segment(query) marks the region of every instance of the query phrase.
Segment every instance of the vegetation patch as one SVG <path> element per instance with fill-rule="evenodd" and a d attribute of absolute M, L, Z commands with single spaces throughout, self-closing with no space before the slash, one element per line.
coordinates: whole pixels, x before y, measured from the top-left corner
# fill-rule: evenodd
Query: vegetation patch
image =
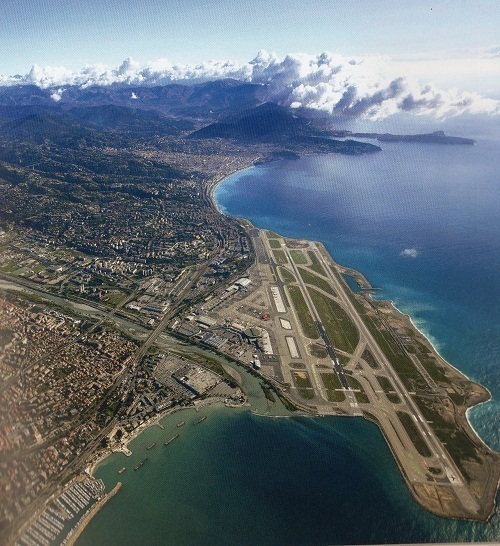
<path fill-rule="evenodd" d="M 281 248 L 281 244 L 279 240 L 277 239 L 269 239 L 269 244 L 272 249 L 277 249 Z"/>
<path fill-rule="evenodd" d="M 266 230 L 266 234 L 269 240 L 270 239 L 275 239 L 280 238 L 280 235 L 279 235 L 272 231 L 268 230 Z"/>
<path fill-rule="evenodd" d="M 299 371 L 301 372 L 292 372 L 292 373 L 296 386 L 301 389 L 312 388 L 312 386 L 308 373 L 304 371 Z"/>
<path fill-rule="evenodd" d="M 365 391 L 359 381 L 351 376 L 346 375 L 349 387 L 355 391 L 354 394 L 358 403 L 369 403 L 369 399 Z"/>
<path fill-rule="evenodd" d="M 341 402 L 345 401 L 345 393 L 342 391 L 337 391 L 327 390 L 327 397 L 329 401 L 334 402 Z"/>
<path fill-rule="evenodd" d="M 317 358 L 325 358 L 329 355 L 325 347 L 321 345 L 314 343 L 313 343 L 308 346 L 309 353 L 313 356 Z"/>
<path fill-rule="evenodd" d="M 285 241 L 288 248 L 303 248 L 308 246 L 308 244 L 304 242 L 299 240 L 286 238 Z"/>
<path fill-rule="evenodd" d="M 304 399 L 305 399 L 309 400 L 314 398 L 314 389 L 310 388 L 309 389 L 303 388 L 299 389 L 298 388 L 299 395 Z"/>
<path fill-rule="evenodd" d="M 308 251 L 308 256 L 312 263 L 308 267 L 317 273 L 321 275 L 326 276 L 326 274 L 323 267 L 320 262 L 315 252 L 313 251 Z"/>
<path fill-rule="evenodd" d="M 315 274 L 299 266 L 299 271 L 304 283 L 316 286 L 316 287 L 333 296 L 337 296 L 335 292 L 328 281 L 319 277 Z"/>
<path fill-rule="evenodd" d="M 377 380 L 387 397 L 389 401 L 396 404 L 401 402 L 401 401 L 398 395 L 395 391 L 394 387 L 391 382 L 387 377 L 383 376 L 376 376 Z"/>
<path fill-rule="evenodd" d="M 351 359 L 351 356 L 346 356 L 348 355 L 341 354 L 338 352 L 336 353 L 338 361 L 343 365 L 347 365 Z"/>
<path fill-rule="evenodd" d="M 309 311 L 303 295 L 299 287 L 295 286 L 288 286 L 287 289 L 299 319 L 304 335 L 311 339 L 318 339 L 318 334 L 317 329 L 314 321 Z"/>
<path fill-rule="evenodd" d="M 272 389 L 269 385 L 262 383 L 261 382 L 261 387 L 267 400 L 272 403 L 276 402 L 276 398 Z"/>
<path fill-rule="evenodd" d="M 382 330 L 383 326 L 381 320 L 364 315 L 364 320 L 371 333 L 405 386 L 410 392 L 420 390 L 424 391 L 428 388 L 425 380 L 415 367 L 409 356 L 400 348 L 387 330 Z"/>
<path fill-rule="evenodd" d="M 278 394 L 277 392 L 278 397 L 288 411 L 294 412 L 297 409 L 294 404 L 290 402 L 290 400 L 278 392 Z"/>
<path fill-rule="evenodd" d="M 284 265 L 288 263 L 285 253 L 283 250 L 274 250 L 272 251 L 275 263 L 279 265 Z"/>
<path fill-rule="evenodd" d="M 426 420 L 431 423 L 432 428 L 438 438 L 444 445 L 450 455 L 466 479 L 470 479 L 465 463 L 467 460 L 481 462 L 481 458 L 478 454 L 479 448 L 463 430 L 458 427 L 452 415 L 446 416 L 443 413 L 443 400 L 437 403 L 424 397 L 418 396 L 416 401 Z"/>
<path fill-rule="evenodd" d="M 306 264 L 307 260 L 304 254 L 301 250 L 290 250 L 290 253 L 294 263 L 299 264 Z"/>
<path fill-rule="evenodd" d="M 419 355 L 418 358 L 422 364 L 429 375 L 434 381 L 444 383 L 450 383 L 446 376 L 444 372 L 444 368 L 438 364 L 435 358 L 424 354 L 425 355 Z"/>
<path fill-rule="evenodd" d="M 362 357 L 369 366 L 373 369 L 380 369 L 380 367 L 373 355 L 369 349 L 365 349 L 362 355 Z"/>
<path fill-rule="evenodd" d="M 284 283 L 291 283 L 296 282 L 296 279 L 294 275 L 285 268 L 283 267 L 279 267 L 278 270 L 280 276 Z"/>
<path fill-rule="evenodd" d="M 322 323 L 330 340 L 334 346 L 343 351 L 353 353 L 359 342 L 359 334 L 357 329 L 347 314 L 337 303 L 321 294 L 312 288 L 308 288 L 309 292 Z"/>
<path fill-rule="evenodd" d="M 325 387 L 327 390 L 331 390 L 342 389 L 342 385 L 336 373 L 330 373 L 332 372 L 326 373 L 326 372 L 320 374 Z"/>
<path fill-rule="evenodd" d="M 415 447 L 421 456 L 426 457 L 430 457 L 432 454 L 422 436 L 411 416 L 407 413 L 403 412 L 397 412 L 398 417 Z"/>

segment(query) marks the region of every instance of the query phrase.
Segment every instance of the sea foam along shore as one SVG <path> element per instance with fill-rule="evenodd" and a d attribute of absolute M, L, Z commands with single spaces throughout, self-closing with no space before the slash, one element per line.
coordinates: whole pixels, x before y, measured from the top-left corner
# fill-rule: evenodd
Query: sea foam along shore
<path fill-rule="evenodd" d="M 469 411 L 482 405 L 490 403 L 493 399 L 492 393 L 486 386 L 471 378 L 444 358 L 436 347 L 432 342 L 429 335 L 419 328 L 410 314 L 399 309 L 395 304 L 393 300 L 385 300 L 389 301 L 391 306 L 398 312 L 407 317 L 410 321 L 413 327 L 417 331 L 426 339 L 443 363 L 447 366 L 453 369 L 464 377 L 469 381 L 480 384 L 480 385 L 488 394 L 488 399 L 484 400 L 466 408 L 465 415 L 467 422 L 477 437 L 485 447 L 492 449 L 479 434 L 472 424 L 469 417 Z M 368 294 L 369 297 L 377 301 L 371 294 Z"/>
<path fill-rule="evenodd" d="M 393 300 L 388 300 L 393 309 L 397 312 L 408 317 L 413 327 L 417 331 L 425 338 L 435 352 L 445 365 L 450 367 L 470 381 L 477 382 L 469 377 L 462 371 L 454 366 L 444 358 L 431 340 L 431 336 L 423 331 L 417 326 L 416 321 L 410 314 L 403 311 L 397 307 Z M 214 197 L 214 192 L 219 185 L 235 174 L 252 169 L 256 166 L 252 165 L 237 170 L 221 178 L 210 185 L 208 195 L 213 207 L 222 215 L 230 216 L 228 213 L 221 209 Z M 485 400 L 466 408 L 465 417 L 469 425 L 484 446 L 492 449 L 481 437 L 473 426 L 470 420 L 469 412 L 474 408 L 491 402 L 493 398 L 491 391 L 485 386 L 480 384 L 488 394 L 488 399 Z M 323 252 L 333 261 L 335 261 L 323 242 L 318 242 Z M 368 297 L 375 301 L 378 300 L 368 293 Z M 253 225 L 249 219 L 245 219 L 249 225 Z"/>

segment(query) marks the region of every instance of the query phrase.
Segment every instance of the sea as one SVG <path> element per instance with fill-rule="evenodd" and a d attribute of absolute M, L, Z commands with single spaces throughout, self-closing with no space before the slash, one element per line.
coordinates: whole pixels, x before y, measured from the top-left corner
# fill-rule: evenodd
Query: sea
<path fill-rule="evenodd" d="M 475 146 L 452 146 L 409 143 L 381 143 L 381 153 L 357 157 L 330 154 L 264 164 L 234 174 L 219 185 L 214 196 L 220 210 L 229 215 L 247 218 L 255 225 L 288 236 L 322 241 L 337 262 L 361 271 L 379 291 L 376 297 L 393 301 L 429 339 L 448 362 L 489 389 L 493 400 L 469 411 L 471 423 L 488 446 L 500 451 L 500 214 L 500 120 L 470 116 L 437 122 L 422 118 L 399 126 L 396 121 L 350 126 L 352 130 L 407 133 L 439 130 L 476 139 Z M 255 377 L 238 367 L 252 406 L 233 410 L 217 404 L 164 417 L 163 428 L 151 427 L 131 442 L 132 457 L 114 453 L 99 465 L 95 473 L 111 489 L 119 479 L 124 486 L 91 522 L 77 542 L 78 546 L 143 544 L 190 545 L 304 545 L 500 541 L 500 512 L 498 506 L 488 523 L 440 519 L 415 503 L 378 428 L 360 418 L 313 418 L 292 416 L 279 403 L 269 406 Z M 147 455 L 148 459 L 138 472 L 132 468 Z M 163 443 L 178 432 L 180 436 L 166 447 Z M 150 451 L 145 448 L 153 442 L 158 442 Z"/>

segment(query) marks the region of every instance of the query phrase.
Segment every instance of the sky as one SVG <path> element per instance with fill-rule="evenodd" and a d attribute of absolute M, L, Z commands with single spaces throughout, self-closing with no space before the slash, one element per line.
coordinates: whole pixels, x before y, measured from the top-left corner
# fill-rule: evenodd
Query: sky
<path fill-rule="evenodd" d="M 441 113 L 456 112 L 460 103 L 474 103 L 477 111 L 480 101 L 469 93 L 500 100 L 500 2 L 496 0 L 399 0 L 190 0 L 2 0 L 0 19 L 0 81 L 19 73 L 25 82 L 54 87 L 54 101 L 61 97 L 55 86 L 70 83 L 152 82 L 151 73 L 155 74 L 154 82 L 163 83 L 169 79 L 200 80 L 213 74 L 217 77 L 237 77 L 243 73 L 248 81 L 260 83 L 277 82 L 282 72 L 287 72 L 287 86 L 293 77 L 294 96 L 290 95 L 286 103 L 330 108 L 337 104 L 334 99 L 354 85 L 358 97 L 375 96 L 382 90 L 388 95 L 398 86 L 397 101 L 410 95 L 405 105 L 414 105 L 425 95 L 426 108 L 431 101 Z M 323 52 L 328 52 L 330 75 L 324 76 Z M 500 111 L 497 106 L 482 101 L 481 111 Z M 383 115 L 390 115 L 390 100 L 385 102 Z M 335 61 L 344 68 L 338 74 L 333 73 Z M 443 110 L 439 101 L 453 106 Z M 352 68 L 349 58 L 359 63 Z M 432 92 L 424 91 L 432 84 Z"/>

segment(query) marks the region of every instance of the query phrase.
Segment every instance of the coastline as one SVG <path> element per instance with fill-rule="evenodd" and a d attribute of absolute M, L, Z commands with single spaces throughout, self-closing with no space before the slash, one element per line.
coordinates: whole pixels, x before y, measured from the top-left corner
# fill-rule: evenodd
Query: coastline
<path fill-rule="evenodd" d="M 491 401 L 493 397 L 491 391 L 479 382 L 469 378 L 465 373 L 451 364 L 441 355 L 427 335 L 418 328 L 409 313 L 405 313 L 398 308 L 392 300 L 377 300 L 368 293 L 371 305 L 376 306 L 373 302 L 380 301 L 388 304 L 391 313 L 398 314 L 408 320 L 411 326 L 428 345 L 444 367 L 449 369 L 471 384 L 475 384 L 482 392 L 473 391 L 472 396 L 464 399 L 462 404 L 455 404 L 459 417 L 463 411 L 463 417 L 470 431 L 490 453 L 494 454 L 496 451 L 486 444 L 471 424 L 468 413 L 473 408 Z M 386 436 L 384 431 L 376 419 L 366 419 L 377 424 L 379 429 L 395 459 L 408 488 L 417 502 L 432 513 L 442 517 L 451 517 L 457 519 L 471 520 L 476 519 L 488 521 L 495 511 L 498 488 L 500 481 L 497 473 L 497 479 L 493 489 L 490 482 L 484 492 L 489 499 L 488 504 L 490 508 L 487 512 L 483 511 L 479 518 L 474 518 L 464 514 L 450 516 L 442 512 L 437 512 L 427 503 L 425 498 L 414 489 L 412 482 L 408 479 Z M 249 219 L 230 216 L 220 209 L 214 197 L 214 192 L 218 185 L 231 175 L 222 178 L 211 186 L 209 194 L 214 208 L 221 214 L 238 219 L 246 232 L 254 226 Z M 342 268 L 334 259 L 321 241 L 312 241 L 320 247 L 320 251 L 337 267 Z M 365 279 L 363 273 L 349 268 Z M 474 402 L 474 398 L 480 400 Z M 350 293 L 352 291 L 347 287 Z M 267 228 L 259 228 L 264 230 Z"/>
<path fill-rule="evenodd" d="M 101 453 L 99 457 L 88 466 L 84 471 L 90 476 L 95 478 L 94 474 L 98 466 L 113 453 L 121 453 L 128 457 L 132 455 L 133 452 L 129 449 L 129 444 L 147 429 L 155 425 L 162 429 L 162 426 L 160 420 L 169 415 L 188 409 L 194 409 L 194 406 L 190 406 L 186 407 L 182 407 L 168 408 L 163 412 L 152 417 L 140 425 L 124 438 L 120 442 L 120 446 L 109 447 Z"/>
<path fill-rule="evenodd" d="M 395 311 L 408 318 L 415 330 L 423 337 L 446 366 L 448 366 L 468 380 L 481 386 L 488 393 L 488 398 L 470 406 L 466 407 L 465 417 L 469 425 L 476 435 L 488 449 L 492 449 L 479 435 L 471 423 L 468 414 L 469 410 L 492 401 L 493 397 L 491 392 L 487 387 L 472 379 L 459 369 L 454 366 L 443 357 L 429 338 L 415 323 L 411 315 L 399 309 L 395 304 L 393 300 L 378 300 L 372 297 L 372 293 L 366 296 L 373 301 L 387 301 Z M 229 174 L 224 176 L 211 184 L 207 194 L 215 210 L 221 214 L 229 217 L 234 218 L 220 209 L 214 195 L 216 188 L 227 179 L 237 173 L 254 168 L 255 164 L 250 166 L 235 170 Z M 339 266 L 322 241 L 314 241 L 332 262 Z M 343 265 L 341 267 L 351 270 L 359 274 L 366 280 L 364 273 Z M 249 219 L 245 218 L 244 219 L 248 226 L 242 226 L 246 231 L 249 225 L 255 227 Z"/>
<path fill-rule="evenodd" d="M 106 503 L 118 492 L 122 485 L 122 482 L 118 482 L 114 488 L 100 500 L 96 502 L 77 524 L 63 542 L 61 546 L 74 546 L 80 536 L 90 522 Z"/>
<path fill-rule="evenodd" d="M 102 462 L 114 452 L 121 452 L 128 456 L 132 454 L 128 447 L 130 443 L 149 427 L 156 425 L 160 426 L 160 420 L 166 416 L 187 409 L 193 409 L 194 406 L 185 407 L 169 408 L 159 415 L 153 417 L 143 423 L 128 436 L 121 441 L 122 449 L 108 448 L 86 470 L 90 475 L 94 474 L 98 466 Z M 206 194 L 215 210 L 220 214 L 236 220 L 244 220 L 242 226 L 247 232 L 253 225 L 250 220 L 231 216 L 220 209 L 214 197 L 214 193 L 219 185 L 234 174 L 254 168 L 253 164 L 236 170 L 213 181 L 208 184 Z M 444 363 L 469 381 L 477 382 L 470 379 L 467 375 L 444 359 L 426 335 L 415 324 L 411 316 L 401 310 L 390 300 L 382 300 L 389 302 L 394 311 L 408 318 L 414 328 L 429 344 Z M 418 504 L 422 506 L 422 500 L 414 490 L 393 450 L 377 420 L 363 416 L 367 420 L 376 424 L 391 452 L 412 496 Z M 470 427 L 485 446 L 491 449 L 477 433 L 471 424 L 467 414 L 470 409 L 488 402 L 492 399 L 491 392 L 485 387 L 481 385 L 488 392 L 489 398 L 466 408 L 465 415 Z M 321 241 L 316 242 L 321 249 L 332 262 L 338 265 Z M 106 503 L 115 493 L 116 486 L 106 497 Z M 493 514 L 495 507 L 494 503 L 488 518 Z M 81 531 L 82 533 L 88 522 L 87 520 Z M 97 514 L 98 509 L 92 514 L 93 518 Z M 379 302 L 369 294 L 370 299 Z M 65 546 L 75 543 L 66 542 Z"/>

